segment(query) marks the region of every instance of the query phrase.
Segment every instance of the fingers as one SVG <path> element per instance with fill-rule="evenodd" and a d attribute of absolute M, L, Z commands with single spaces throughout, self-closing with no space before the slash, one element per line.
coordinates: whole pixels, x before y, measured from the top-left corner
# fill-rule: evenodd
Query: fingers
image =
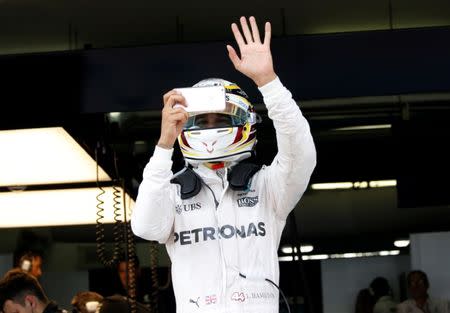
<path fill-rule="evenodd" d="M 270 22 L 266 22 L 265 24 L 265 28 L 264 45 L 266 46 L 270 46 L 271 36 L 271 26 Z"/>
<path fill-rule="evenodd" d="M 252 43 L 253 41 L 253 39 L 247 23 L 247 19 L 245 17 L 241 17 L 240 20 L 242 30 L 247 43 L 248 44 Z"/>
<path fill-rule="evenodd" d="M 240 50 L 245 46 L 245 42 L 243 38 L 237 25 L 238 24 L 232 23 L 231 28 L 236 41 L 238 45 Z"/>
<path fill-rule="evenodd" d="M 249 19 L 251 27 L 253 38 L 255 43 L 261 43 L 259 32 L 255 17 L 251 16 Z"/>
<path fill-rule="evenodd" d="M 186 103 L 186 101 L 184 97 L 180 92 L 176 90 L 171 90 L 173 91 L 170 91 L 163 96 L 164 105 L 164 109 L 169 108 L 174 108 L 172 107 L 176 104 L 179 104 L 185 107 L 187 106 Z"/>
<path fill-rule="evenodd" d="M 188 113 L 182 108 L 178 108 L 172 109 L 169 108 L 168 110 L 163 110 L 162 118 L 164 126 L 165 125 L 173 125 L 171 126 L 166 126 L 169 127 L 180 125 L 184 125 L 188 119 L 189 117 Z M 177 133 L 176 136 L 178 135 Z"/>
<path fill-rule="evenodd" d="M 173 95 L 179 94 L 180 93 L 176 90 L 174 89 L 168 92 L 163 95 L 163 100 L 164 106 L 167 102 L 169 97 Z"/>
<path fill-rule="evenodd" d="M 231 27 L 236 41 L 238 45 L 241 50 L 246 44 L 257 43 L 261 43 L 261 41 L 258 27 L 254 16 L 251 16 L 249 19 L 251 30 L 248 25 L 247 20 L 244 16 L 240 18 L 240 22 L 242 30 L 242 35 L 236 23 L 232 23 Z M 271 30 L 270 23 L 267 22 L 265 26 L 265 33 L 264 44 L 270 44 Z"/>
<path fill-rule="evenodd" d="M 171 149 L 174 143 L 181 132 L 184 126 L 188 119 L 188 114 L 185 110 L 181 108 L 175 109 L 164 107 L 162 114 L 161 133 L 158 145 L 162 147 L 167 149 Z"/>
<path fill-rule="evenodd" d="M 175 109 L 170 113 L 170 119 L 173 121 L 179 122 L 183 124 L 188 120 L 189 116 L 187 112 L 183 109 L 179 108 Z"/>
<path fill-rule="evenodd" d="M 228 45 L 226 46 L 228 51 L 229 57 L 235 68 L 237 68 L 239 65 L 241 61 L 237 54 L 235 50 L 232 46 Z"/>

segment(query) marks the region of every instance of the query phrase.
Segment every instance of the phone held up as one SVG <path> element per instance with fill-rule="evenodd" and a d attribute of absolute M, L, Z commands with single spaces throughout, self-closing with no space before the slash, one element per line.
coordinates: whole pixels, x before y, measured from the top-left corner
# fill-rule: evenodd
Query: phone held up
<path fill-rule="evenodd" d="M 175 90 L 179 91 L 184 97 L 186 101 L 186 105 L 185 107 L 179 104 L 175 104 L 173 108 L 181 107 L 185 109 L 190 116 L 204 113 L 219 112 L 225 110 L 226 103 L 225 92 L 225 88 L 222 86 L 209 86 L 207 87 L 195 87 L 179 88 L 175 88 Z"/>

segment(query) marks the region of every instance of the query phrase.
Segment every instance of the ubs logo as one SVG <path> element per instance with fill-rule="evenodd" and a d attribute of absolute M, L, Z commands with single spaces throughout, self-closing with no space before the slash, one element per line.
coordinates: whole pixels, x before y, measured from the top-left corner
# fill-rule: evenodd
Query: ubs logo
<path fill-rule="evenodd" d="M 175 209 L 176 213 L 180 215 L 183 212 L 191 212 L 189 211 L 199 210 L 202 206 L 200 202 L 195 202 L 197 203 L 183 204 L 177 204 L 175 207 Z"/>

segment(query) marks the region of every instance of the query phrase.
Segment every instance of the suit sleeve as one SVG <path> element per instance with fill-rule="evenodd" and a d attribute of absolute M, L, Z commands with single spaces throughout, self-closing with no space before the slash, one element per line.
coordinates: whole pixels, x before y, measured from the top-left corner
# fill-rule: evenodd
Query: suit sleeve
<path fill-rule="evenodd" d="M 268 110 L 268 116 L 273 122 L 276 133 L 277 145 L 277 153 L 270 166 L 265 169 L 266 174 L 265 179 L 268 199 L 275 211 L 276 216 L 281 219 L 286 219 L 291 210 L 295 207 L 305 191 L 308 185 L 311 176 L 316 165 L 316 151 L 309 125 L 291 94 L 282 84 L 278 77 L 275 80 L 259 88 L 263 96 L 265 104 Z"/>
<path fill-rule="evenodd" d="M 138 194 L 131 218 L 131 227 L 134 234 L 139 237 L 164 243 L 167 241 L 173 230 L 174 218 L 174 207 L 176 190 L 176 186 L 169 182 L 173 174 L 171 170 L 173 149 L 169 150 L 156 146 L 153 155 L 143 171 L 143 179 L 139 187 Z"/>

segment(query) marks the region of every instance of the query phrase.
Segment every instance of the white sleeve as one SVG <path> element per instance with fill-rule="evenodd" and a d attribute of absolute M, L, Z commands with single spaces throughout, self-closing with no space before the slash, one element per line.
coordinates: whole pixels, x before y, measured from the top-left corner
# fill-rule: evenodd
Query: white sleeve
<path fill-rule="evenodd" d="M 156 146 L 153 155 L 143 171 L 143 179 L 139 187 L 138 194 L 131 218 L 131 227 L 134 234 L 139 237 L 149 240 L 154 240 L 164 244 L 167 241 L 172 231 L 174 220 L 174 209 L 176 187 L 169 182 L 173 174 L 171 170 L 173 149 L 169 150 Z"/>
<path fill-rule="evenodd" d="M 281 219 L 286 219 L 291 210 L 294 208 L 302 196 L 308 185 L 311 176 L 316 164 L 316 152 L 315 147 L 308 123 L 302 114 L 290 91 L 285 88 L 277 77 L 275 80 L 259 88 L 263 96 L 265 104 L 268 110 L 268 115 L 272 120 L 276 131 L 277 147 L 278 151 L 271 165 L 266 168 L 267 175 L 265 177 L 268 198 L 274 209 L 277 217 Z"/>

